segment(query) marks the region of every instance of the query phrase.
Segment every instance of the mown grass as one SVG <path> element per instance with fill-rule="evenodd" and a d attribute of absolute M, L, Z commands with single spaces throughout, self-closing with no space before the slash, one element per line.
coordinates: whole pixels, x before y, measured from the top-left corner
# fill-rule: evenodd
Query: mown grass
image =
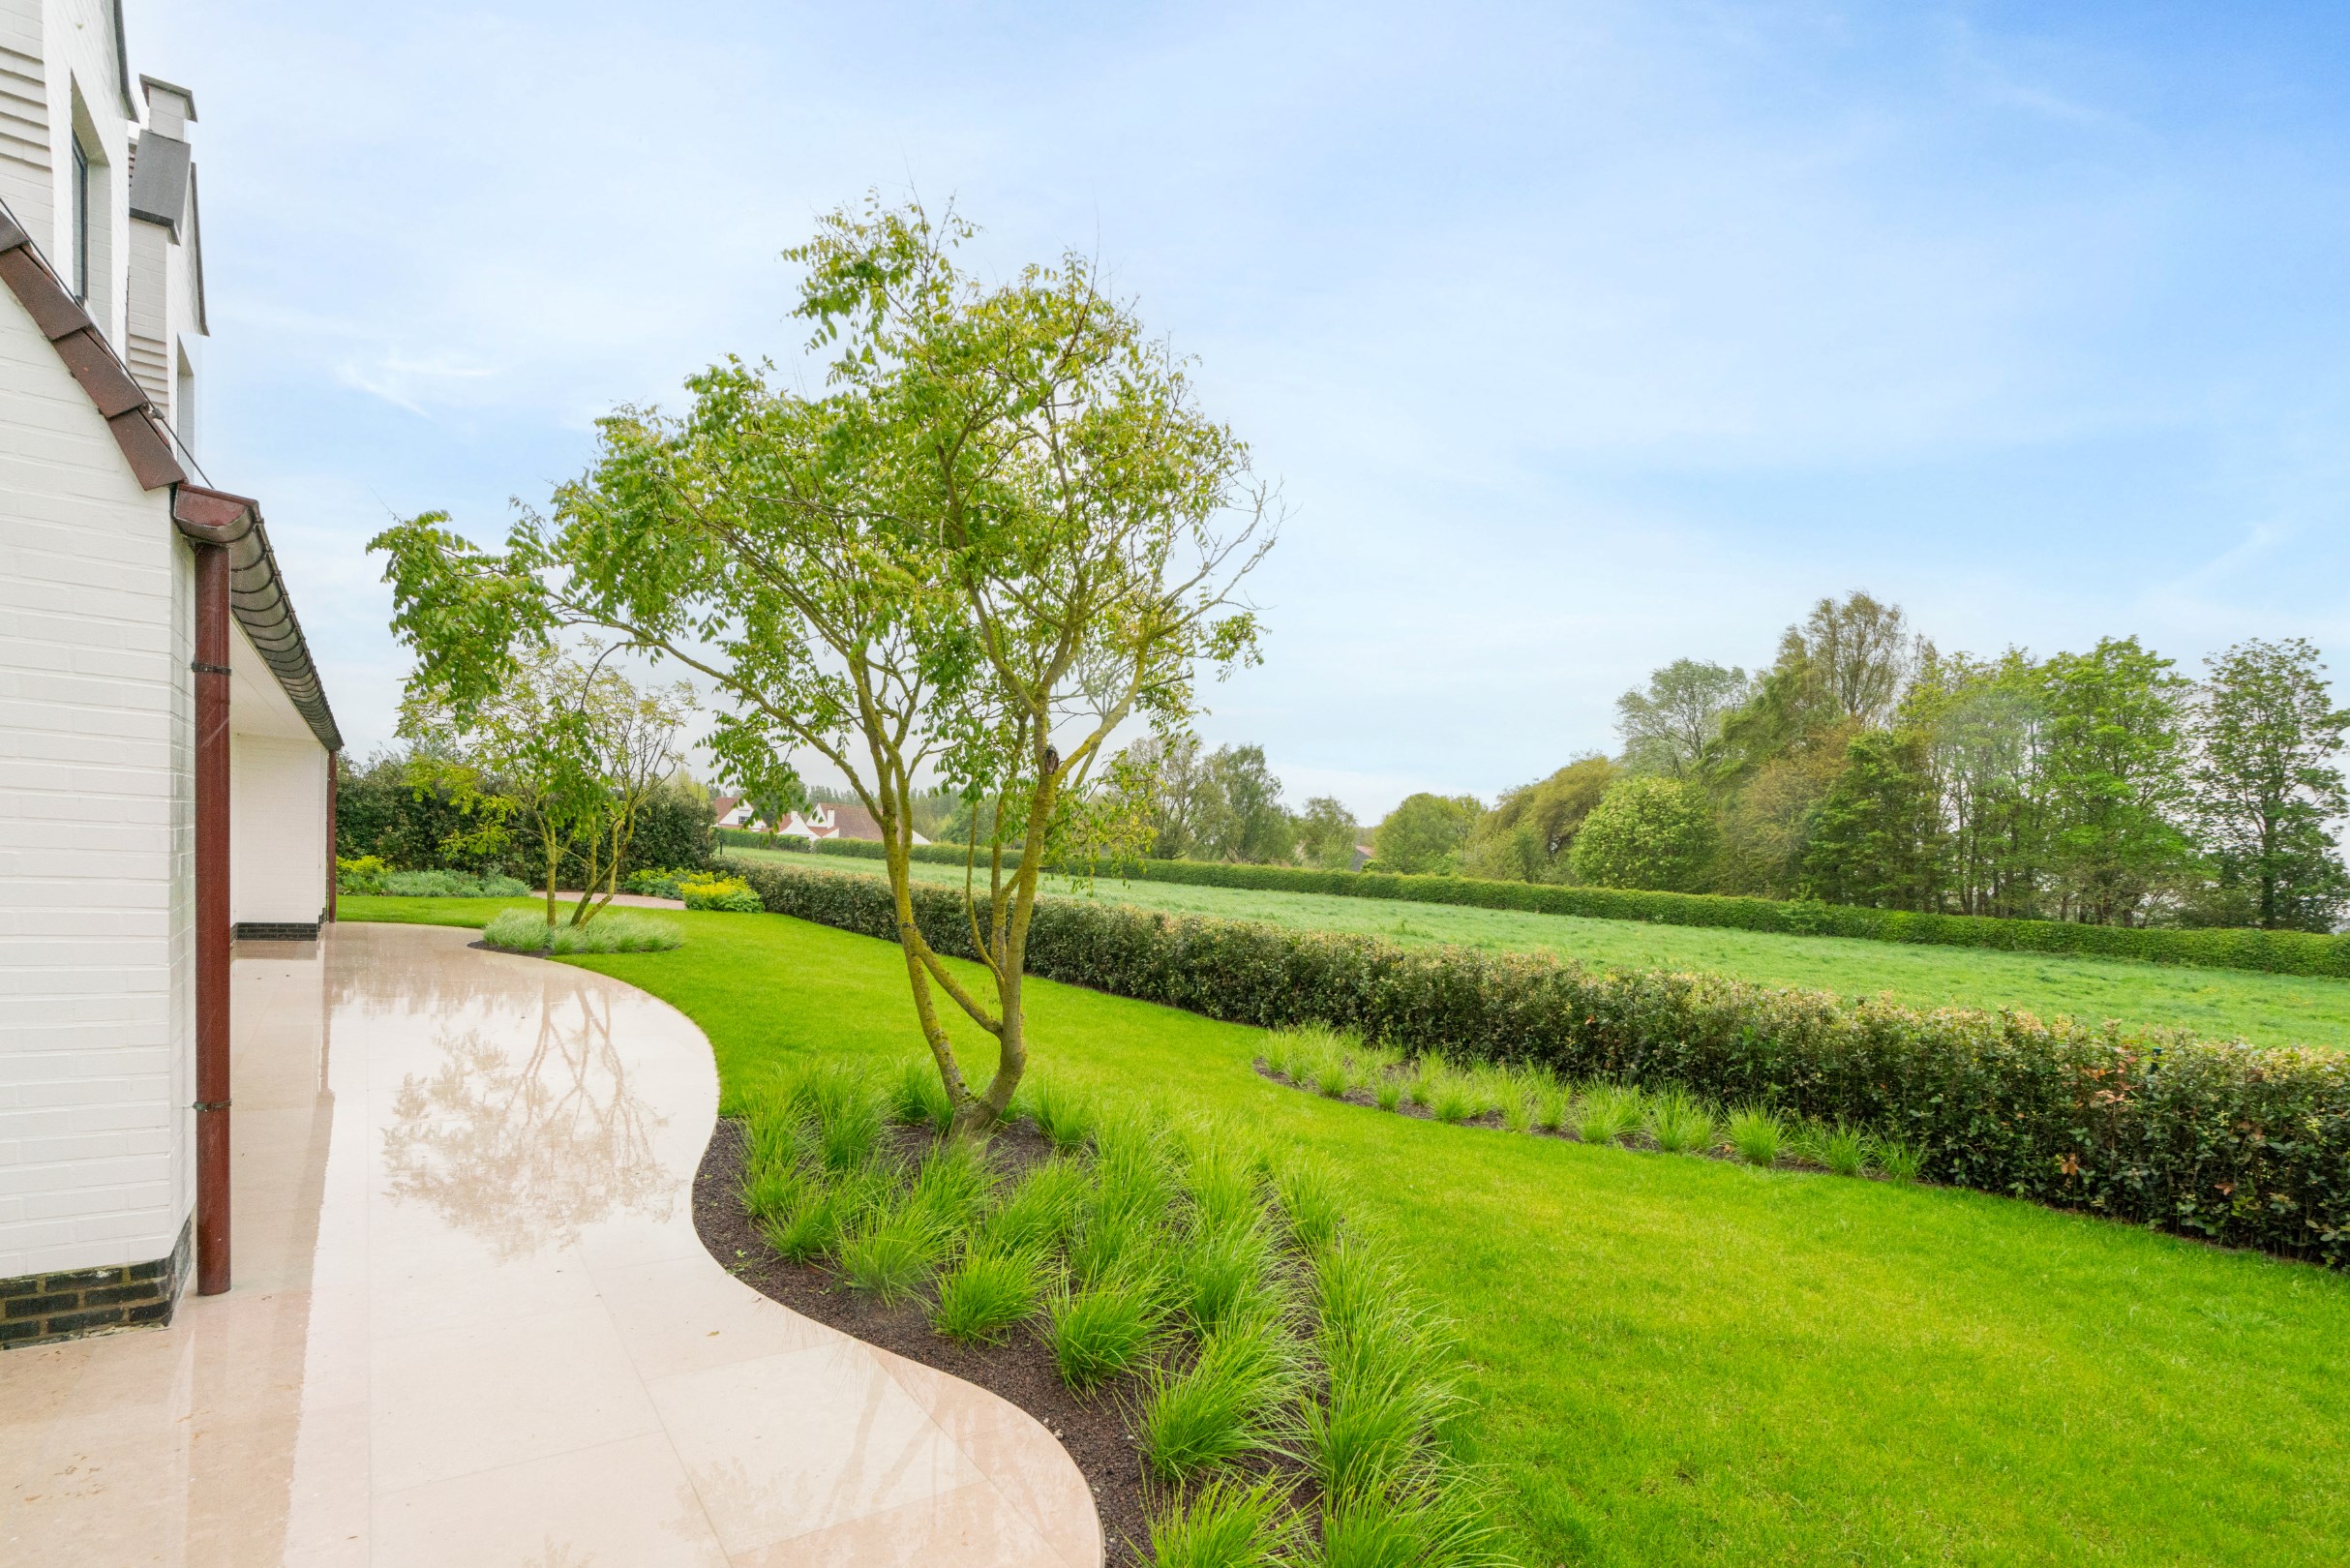
<path fill-rule="evenodd" d="M 1469 1129 L 1387 1114 L 1278 1085 L 1251 1071 L 1263 1033 L 1066 986 L 1033 982 L 1029 991 L 1036 1070 L 1060 1089 L 1092 1095 L 1137 1088 L 1247 1122 L 1260 1136 L 1324 1157 L 1359 1224 L 1389 1244 L 1447 1317 L 1471 1362 L 1476 1417 L 1460 1428 L 1471 1458 L 1493 1466 L 1521 1555 L 1534 1564 L 2337 1564 L 2350 1530 L 2350 1279 L 1988 1196 Z M 897 951 L 886 944 L 774 917 L 681 914 L 689 943 L 677 952 L 567 959 L 641 985 L 692 1015 L 710 1037 L 729 1096 L 774 1063 L 811 1055 L 890 1064 L 917 1048 Z M 346 900 L 344 917 L 480 924 L 487 901 Z M 1314 1224 L 1314 1193 L 1283 1194 L 1283 1209 Z"/>
<path fill-rule="evenodd" d="M 2020 1009 L 2042 1014 L 2184 1028 L 2217 1038 L 2241 1038 L 2262 1044 L 2314 1044 L 2350 1049 L 2350 980 L 2173 967 L 2131 962 L 1673 926 L 1394 901 L 1102 879 L 1088 891 L 1052 878 L 1051 890 L 1160 911 L 1258 920 L 1293 927 L 1373 935 L 1407 945 L 1452 944 L 1495 950 L 1546 950 L 1600 966 L 1714 971 L 1763 983 L 1803 986 L 1851 996 L 1887 993 L 1910 1005 Z M 867 861 L 740 849 L 728 852 L 749 859 L 843 874 L 880 874 Z M 922 863 L 913 868 L 922 880 L 960 885 L 959 868 Z"/>

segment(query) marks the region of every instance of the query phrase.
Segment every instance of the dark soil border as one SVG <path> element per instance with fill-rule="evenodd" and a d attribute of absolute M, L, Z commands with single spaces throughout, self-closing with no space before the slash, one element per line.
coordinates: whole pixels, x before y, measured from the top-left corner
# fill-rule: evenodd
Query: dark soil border
<path fill-rule="evenodd" d="M 825 1268 L 789 1263 L 769 1247 L 740 1200 L 744 1131 L 738 1121 L 720 1119 L 693 1181 L 695 1228 L 706 1248 L 736 1278 L 797 1312 L 867 1342 L 984 1388 L 1037 1418 L 1068 1450 L 1094 1494 L 1108 1565 L 1146 1565 L 1148 1496 L 1140 1454 L 1115 1389 L 1081 1398 L 1063 1382 L 1048 1348 L 1030 1332 L 1017 1332 L 1000 1346 L 966 1346 L 934 1334 L 919 1302 L 891 1308 L 841 1286 Z M 1024 1122 L 1000 1129 L 989 1142 L 999 1161 L 1014 1172 L 1051 1153 L 1051 1144 Z M 897 1135 L 918 1146 L 927 1140 L 919 1131 L 900 1129 Z"/>

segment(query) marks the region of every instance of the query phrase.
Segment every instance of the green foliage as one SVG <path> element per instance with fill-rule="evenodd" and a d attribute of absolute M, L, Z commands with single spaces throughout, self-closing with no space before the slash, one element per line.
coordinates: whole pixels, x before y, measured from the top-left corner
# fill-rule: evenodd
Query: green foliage
<path fill-rule="evenodd" d="M 1024 1250 L 1007 1251 L 990 1250 L 968 1252 L 940 1278 L 937 1301 L 929 1317 L 935 1333 L 968 1343 L 998 1343 L 1036 1311 L 1045 1288 L 1047 1273 L 1041 1253 Z"/>
<path fill-rule="evenodd" d="M 1581 1098 L 1574 1125 L 1578 1137 L 1585 1143 L 1605 1145 L 1620 1140 L 1640 1129 L 1643 1120 L 1642 1104 L 1638 1091 L 1612 1084 L 1602 1083 L 1590 1086 Z"/>
<path fill-rule="evenodd" d="M 1749 1164 L 1767 1167 L 1777 1162 L 1788 1141 L 1785 1126 L 1775 1114 L 1766 1109 L 1749 1107 L 1732 1112 L 1726 1126 L 1726 1138 L 1739 1159 Z"/>
<path fill-rule="evenodd" d="M 1711 1112 L 1694 1097 L 1677 1088 L 1670 1088 L 1651 1098 L 1647 1106 L 1646 1130 L 1660 1150 L 1669 1153 L 1703 1152 L 1711 1142 L 1715 1125 Z"/>
<path fill-rule="evenodd" d="M 1803 896 L 1837 904 L 1907 910 L 1929 909 L 1940 900 L 1942 830 L 1923 738 L 1909 733 L 1868 732 L 1854 737 L 1847 745 L 1845 765 L 1823 799 L 1813 808 L 1799 890 Z"/>
<path fill-rule="evenodd" d="M 1037 974 L 1266 1028 L 1314 1021 L 1375 1040 L 1475 1059 L 1533 1062 L 1563 1076 L 1681 1086 L 1718 1103 L 1760 1104 L 1913 1143 L 1930 1178 L 2300 1256 L 2350 1262 L 2350 1057 L 2124 1032 L 2020 1014 L 1933 1010 L 1755 985 L 1712 975 L 1591 971 L 1537 955 L 1394 947 L 1377 941 L 1054 900 L 1039 907 L 1030 951 Z M 763 869 L 754 875 L 770 909 L 852 930 L 887 935 L 894 919 L 886 889 L 868 880 Z M 956 941 L 956 901 L 916 893 L 917 914 L 948 951 Z M 2277 933 L 2229 933 L 2268 942 L 2319 940 Z"/>
<path fill-rule="evenodd" d="M 1229 1318 L 1203 1337 L 1190 1365 L 1178 1371 L 1163 1363 L 1146 1377 L 1138 1434 L 1146 1462 L 1160 1479 L 1176 1483 L 1264 1452 L 1273 1445 L 1277 1419 L 1305 1383 L 1301 1348 L 1277 1312 L 1259 1311 Z"/>
<path fill-rule="evenodd" d="M 1709 873 L 1717 835 L 1711 806 L 1701 788 L 1674 778 L 1634 775 L 1612 784 L 1582 825 L 1574 841 L 1570 861 L 1577 880 L 1596 886 L 1687 891 L 1701 889 Z"/>
<path fill-rule="evenodd" d="M 482 938 L 487 945 L 507 951 L 562 955 L 580 953 L 642 952 L 674 950 L 683 943 L 683 934 L 676 922 L 627 914 L 611 914 L 587 925 L 550 925 L 537 909 L 510 909 L 500 912 L 483 927 Z"/>
<path fill-rule="evenodd" d="M 678 894 L 687 909 L 743 913 L 759 913 L 765 908 L 758 894 L 741 878 L 708 875 L 705 874 L 680 881 Z"/>
<path fill-rule="evenodd" d="M 1444 797 L 1422 792 L 1405 798 L 1378 826 L 1371 839 L 1375 857 L 1382 868 L 1400 874 L 1448 873 L 1458 869 L 1460 858 L 1484 808 L 1473 797 Z"/>
<path fill-rule="evenodd" d="M 1690 780 L 1702 779 L 1716 766 L 1725 721 L 1748 699 L 1751 684 L 1744 670 L 1682 658 L 1653 673 L 1646 691 L 1630 690 L 1617 700 L 1617 729 L 1623 742 L 1625 765 L 1636 771 Z"/>
<path fill-rule="evenodd" d="M 2048 733 L 2040 778 L 2053 829 L 2049 838 L 2052 869 L 2068 911 L 2104 924 L 2135 923 L 2150 899 L 2180 879 L 2191 856 L 2191 845 L 2175 822 L 2186 799 L 2184 769 L 2187 740 L 2182 693 L 2185 679 L 2171 673 L 2173 662 L 2141 648 L 2135 638 L 2106 638 L 2086 654 L 2058 654 L 2042 668 Z"/>
<path fill-rule="evenodd" d="M 1471 877 L 1531 883 L 1557 883 L 1566 880 L 1574 837 L 1618 773 L 1613 764 L 1603 755 L 1580 758 L 1545 779 L 1508 791 L 1477 821 L 1461 867 Z"/>
<path fill-rule="evenodd" d="M 1297 1532 L 1296 1517 L 1288 1511 L 1281 1488 L 1272 1480 L 1247 1483 L 1236 1477 L 1217 1477 L 1188 1493 L 1173 1493 L 1155 1508 L 1149 1523 L 1150 1560 L 1159 1568 L 1280 1568 L 1289 1563 Z"/>
<path fill-rule="evenodd" d="M 1058 1291 L 1050 1300 L 1046 1342 L 1063 1380 L 1080 1392 L 1090 1391 L 1114 1378 L 1140 1372 L 1162 1342 L 1164 1310 L 1153 1280 L 1131 1275 L 1115 1275 L 1091 1285 Z"/>
<path fill-rule="evenodd" d="M 1541 886 L 1453 877 L 1317 872 L 1302 868 L 1151 861 L 1122 869 L 1135 880 L 1203 887 L 1417 902 L 1681 926 L 2129 960 L 2151 963 L 2309 976 L 2350 977 L 2350 938 L 2287 931 L 2122 928 L 2068 921 L 1872 910 L 1822 903 L 1582 887 Z M 745 866 L 742 873 L 758 887 L 762 869 Z"/>
<path fill-rule="evenodd" d="M 2200 760 L 2191 780 L 2196 817 L 2213 885 L 2198 901 L 2198 918 L 2220 923 L 2331 932 L 2350 899 L 2350 874 L 2343 869 L 2329 824 L 2350 811 L 2350 795 L 2337 763 L 2350 711 L 2334 707 L 2313 647 L 2299 638 L 2277 643 L 2248 641 L 2214 656 L 2196 724 Z"/>
<path fill-rule="evenodd" d="M 1352 870 L 1357 847 L 1364 835 L 1350 809 L 1331 796 L 1310 798 L 1294 821 L 1298 857 L 1307 865 L 1320 870 L 1342 872 Z"/>
<path fill-rule="evenodd" d="M 890 1084 L 890 1113 L 901 1124 L 928 1127 L 942 1135 L 951 1129 L 954 1109 L 933 1066 L 925 1058 L 908 1058 Z"/>

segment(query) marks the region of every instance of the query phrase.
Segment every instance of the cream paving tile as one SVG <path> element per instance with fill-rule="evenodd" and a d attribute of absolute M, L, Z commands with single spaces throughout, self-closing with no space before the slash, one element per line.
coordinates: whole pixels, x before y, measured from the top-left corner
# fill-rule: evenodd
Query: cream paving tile
<path fill-rule="evenodd" d="M 468 950 L 469 932 L 350 925 L 333 931 L 314 960 L 241 953 L 233 980 L 237 1086 L 236 1287 L 225 1296 L 185 1299 L 169 1328 L 0 1356 L 0 1562 L 335 1568 L 414 1563 L 531 1568 L 759 1562 L 935 1562 L 960 1568 L 1099 1568 L 1098 1529 L 1082 1479 L 1047 1432 L 1004 1401 L 805 1320 L 736 1281 L 702 1249 L 691 1222 L 691 1186 L 718 1103 L 709 1046 L 682 1016 L 641 992 L 587 972 Z"/>
<path fill-rule="evenodd" d="M 734 1553 L 954 1490 L 982 1479 L 967 1458 L 859 1343 L 846 1342 L 836 1347 L 821 1347 L 664 1378 L 650 1385 L 664 1422 L 724 1544 Z"/>
<path fill-rule="evenodd" d="M 918 1502 L 892 1508 L 734 1555 L 735 1568 L 927 1568 L 933 1565 L 982 1563 L 1062 1568 L 1060 1555 L 992 1487 L 982 1482 Z"/>
<path fill-rule="evenodd" d="M 517 1566 L 612 1564 L 616 1568 L 722 1568 L 728 1559 L 670 1443 L 658 1433 L 380 1494 L 376 1501 L 373 1568 L 513 1568 Z"/>
<path fill-rule="evenodd" d="M 450 1329 L 377 1338 L 373 1362 L 373 1456 L 377 1490 L 389 1491 L 655 1432 L 660 1424 L 608 1313 L 598 1305 L 577 1310 L 517 1317 L 494 1316 Z"/>
<path fill-rule="evenodd" d="M 601 1295 L 640 1372 L 649 1380 L 828 1344 L 843 1337 L 831 1330 L 781 1308 L 722 1272 L 707 1255 L 594 1270 Z"/>
<path fill-rule="evenodd" d="M 1029 1416 L 1014 1409 L 1015 1419 L 978 1428 L 958 1435 L 958 1446 L 1013 1508 L 1034 1524 L 1066 1568 L 1100 1568 L 1105 1552 L 1098 1505 L 1070 1455 L 1052 1435 Z"/>

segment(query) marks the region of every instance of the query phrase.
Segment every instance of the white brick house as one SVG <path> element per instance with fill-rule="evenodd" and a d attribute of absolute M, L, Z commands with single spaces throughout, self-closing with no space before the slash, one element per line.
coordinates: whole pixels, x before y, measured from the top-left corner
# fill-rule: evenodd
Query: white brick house
<path fill-rule="evenodd" d="M 191 94 L 128 71 L 118 4 L 103 0 L 0 0 L 0 1345 L 168 1317 L 193 1249 L 206 1289 L 227 1286 L 227 969 L 231 938 L 311 937 L 332 913 L 331 774 L 340 740 L 255 503 L 199 482 L 197 415 L 206 323 Z"/>

